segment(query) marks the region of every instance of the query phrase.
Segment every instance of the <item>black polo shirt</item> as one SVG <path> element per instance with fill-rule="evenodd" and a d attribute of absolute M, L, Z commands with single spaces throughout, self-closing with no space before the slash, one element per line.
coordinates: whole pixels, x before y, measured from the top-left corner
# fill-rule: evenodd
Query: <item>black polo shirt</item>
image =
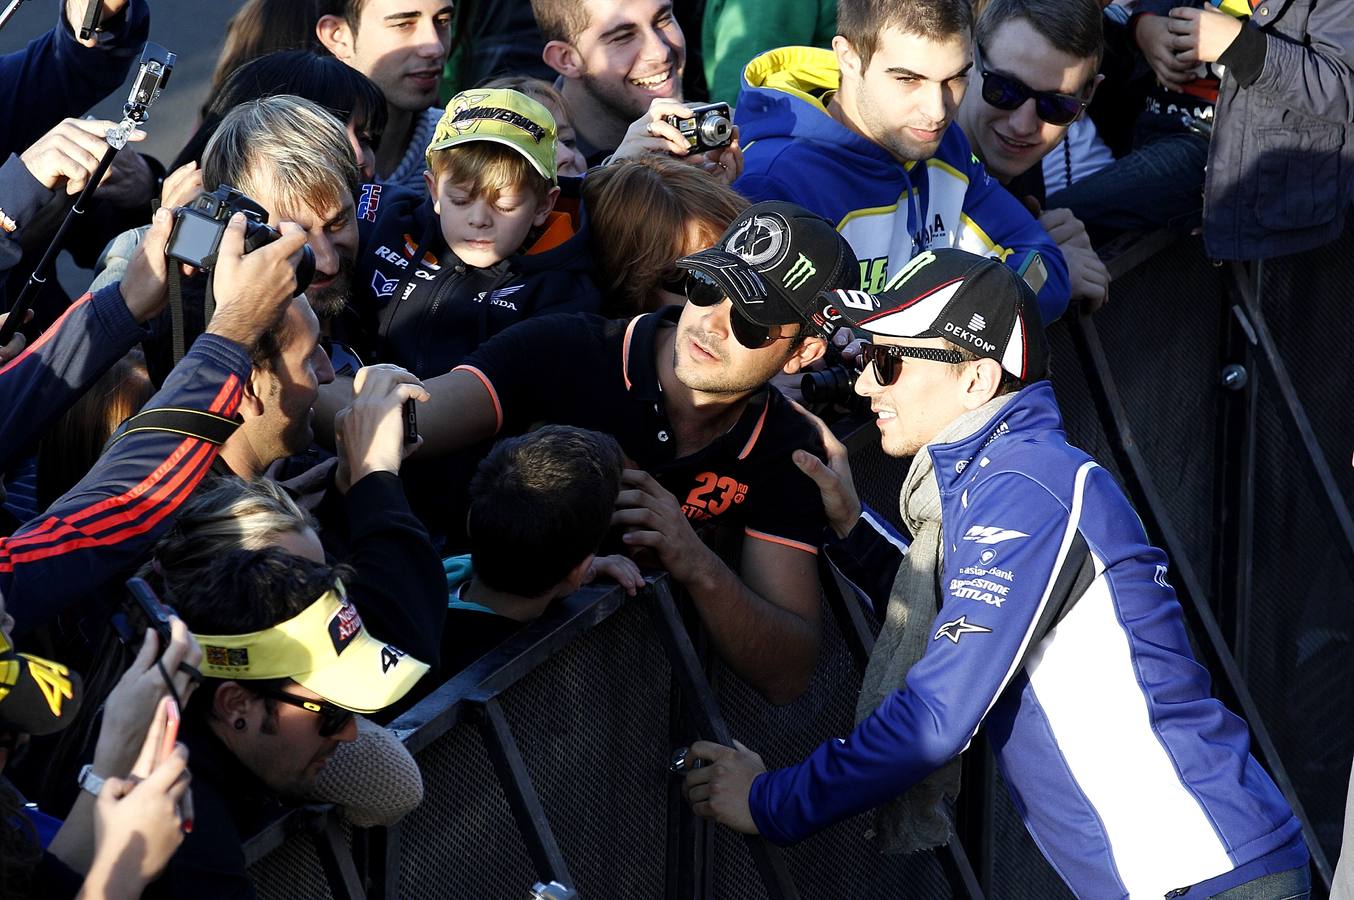
<path fill-rule="evenodd" d="M 481 345 L 459 368 L 477 376 L 490 392 L 497 413 L 499 433 L 520 434 L 537 421 L 582 427 L 614 435 L 627 455 L 677 497 L 692 524 L 703 538 L 734 525 L 743 535 L 816 553 L 826 523 L 818 488 L 792 463 L 792 451 L 802 448 L 822 457 L 825 451 L 814 427 L 791 407 L 775 388 L 767 386 L 752 394 L 735 426 L 700 451 L 676 458 L 676 441 L 666 414 L 656 364 L 655 344 L 659 329 L 674 327 L 681 307 L 670 307 L 629 320 L 610 320 L 591 314 L 541 316 L 515 325 Z"/>

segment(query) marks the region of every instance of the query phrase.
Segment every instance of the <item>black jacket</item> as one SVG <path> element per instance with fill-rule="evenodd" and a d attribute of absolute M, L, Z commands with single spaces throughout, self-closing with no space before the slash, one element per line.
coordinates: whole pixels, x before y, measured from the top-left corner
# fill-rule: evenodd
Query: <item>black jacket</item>
<path fill-rule="evenodd" d="M 392 362 L 423 378 L 447 372 L 484 341 L 520 320 L 545 312 L 596 312 L 602 299 L 593 277 L 586 216 L 554 211 L 544 230 L 522 251 L 485 270 L 464 264 L 447 248 L 430 198 L 385 187 L 374 205 L 370 199 L 370 188 L 365 188 L 358 216 L 363 238 L 350 313 L 335 325 L 336 336 L 349 342 L 367 362 Z M 563 179 L 565 192 L 576 193 L 577 180 Z"/>

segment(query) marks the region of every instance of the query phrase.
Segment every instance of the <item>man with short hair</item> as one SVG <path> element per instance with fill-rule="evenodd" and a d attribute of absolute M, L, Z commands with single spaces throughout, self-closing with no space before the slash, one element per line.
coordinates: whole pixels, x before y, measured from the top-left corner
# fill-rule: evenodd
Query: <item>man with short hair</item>
<path fill-rule="evenodd" d="M 354 713 L 375 713 L 401 699 L 426 672 L 429 666 L 369 634 L 343 586 L 346 570 L 272 548 L 257 551 L 235 550 L 214 561 L 199 580 L 174 595 L 175 608 L 202 647 L 202 682 L 184 712 L 181 738 L 189 748 L 194 785 L 194 826 L 154 889 L 169 897 L 254 897 L 254 888 L 245 870 L 244 841 L 281 810 L 280 803 L 310 796 L 317 775 L 340 744 L 357 738 Z"/>
<path fill-rule="evenodd" d="M 989 173 L 1022 201 L 1031 196 L 1041 207 L 1044 201 L 1043 158 L 1061 145 L 1057 158 L 1072 167 L 1068 131 L 1083 115 L 1102 77 L 1098 73 L 1103 52 L 1102 14 L 1098 0 L 990 0 L 979 15 L 975 31 L 975 84 L 965 94 L 956 120 Z M 1041 211 L 1038 221 L 1057 243 L 1068 265 L 1072 296 L 1092 311 L 1106 300 L 1110 273 L 1092 248 L 1084 225 L 1066 208 Z"/>
<path fill-rule="evenodd" d="M 539 421 L 590 428 L 613 435 L 635 465 L 625 471 L 613 524 L 623 527 L 625 547 L 659 562 L 687 592 L 728 665 L 772 702 L 789 703 L 806 688 L 818 655 L 820 598 L 815 558 L 823 524 L 818 499 L 789 461 L 791 451 L 816 445 L 815 433 L 768 381 L 779 372 L 794 374 L 822 356 L 826 342 L 801 330 L 806 311 L 820 291 L 856 283 L 856 260 L 829 222 L 793 204 L 770 202 L 752 206 L 730 225 L 717 246 L 679 260 L 689 302 L 621 322 L 584 314 L 545 316 L 519 323 L 484 343 L 459 367 L 426 383 L 432 398 L 419 415 L 425 451 L 448 452 L 501 432 L 516 433 Z"/>
<path fill-rule="evenodd" d="M 630 125 L 648 112 L 652 101 L 658 98 L 682 101 L 682 80 L 686 59 L 686 40 L 674 14 L 672 0 L 531 0 L 537 23 L 546 42 L 543 52 L 544 62 L 561 75 L 557 84 L 568 103 L 577 137 L 577 148 L 592 166 L 600 163 L 621 144 Z"/>
<path fill-rule="evenodd" d="M 832 221 L 850 243 L 861 265 L 861 288 L 877 293 L 917 254 L 931 247 L 953 247 L 1002 259 L 1018 269 L 1031 251 L 1039 251 L 1048 279 L 1038 294 L 1046 321 L 1061 315 L 1069 299 L 1067 267 L 1058 248 L 1025 208 L 988 177 L 961 130 L 951 127 L 972 67 L 971 38 L 972 18 L 968 0 L 841 0 L 832 51 L 788 46 L 756 57 L 746 68 L 736 116 L 745 152 L 745 171 L 733 186 L 751 199 L 784 199 L 803 205 Z"/>
<path fill-rule="evenodd" d="M 375 157 L 378 180 L 423 192 L 424 153 L 442 112 L 437 101 L 443 65 L 451 46 L 454 4 L 446 0 L 326 0 L 316 27 L 317 38 L 330 53 L 370 78 L 384 93 L 388 106 L 388 121 Z"/>
<path fill-rule="evenodd" d="M 714 765 L 695 769 L 685 783 L 696 813 L 785 845 L 882 803 L 873 827 L 883 850 L 911 850 L 948 840 L 947 796 L 958 791 L 957 759 L 983 725 L 1008 788 L 1037 844 L 1072 890 L 1082 897 L 1218 897 L 1245 883 L 1241 896 L 1306 897 L 1308 855 L 1299 820 L 1249 750 L 1248 727 L 1210 694 L 1206 671 L 1195 661 L 1163 553 L 1150 545 L 1139 520 L 1112 476 L 1067 441 L 1047 373 L 1047 347 L 1033 293 L 1008 267 L 960 251 L 940 250 L 917 256 L 897 288 L 878 296 L 838 293 L 817 312 L 817 322 L 852 324 L 870 333 L 855 391 L 871 401 L 886 455 L 913 458 L 901 495 L 901 513 L 912 541 L 890 534 L 856 498 L 845 450 L 822 425 L 828 464 L 797 453 L 797 463 L 818 484 L 836 541 L 827 547 L 828 556 L 871 601 L 885 624 L 872 651 L 851 736 L 827 742 L 802 763 L 768 774 L 756 753 L 699 741 L 691 750 Z"/>

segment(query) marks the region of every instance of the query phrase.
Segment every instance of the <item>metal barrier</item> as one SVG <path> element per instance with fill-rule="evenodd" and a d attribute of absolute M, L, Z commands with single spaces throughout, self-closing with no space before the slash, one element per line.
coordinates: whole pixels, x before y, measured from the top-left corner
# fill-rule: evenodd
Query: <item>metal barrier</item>
<path fill-rule="evenodd" d="M 784 852 L 693 818 L 666 769 L 671 750 L 701 736 L 725 742 L 736 735 L 776 767 L 801 758 L 820 741 L 847 731 L 876 622 L 824 571 L 823 651 L 808 692 L 790 707 L 773 708 L 691 642 L 693 616 L 663 575 L 635 600 L 618 590 L 584 589 L 391 724 L 421 764 L 426 802 L 394 829 L 349 830 L 331 809 L 297 810 L 249 842 L 248 857 L 261 897 L 525 897 L 533 881 L 552 878 L 573 885 L 584 898 L 615 897 L 1067 897 L 1068 891 L 1036 850 L 997 775 L 981 735 L 967 756 L 955 840 L 941 851 L 900 858 L 879 856 L 862 838 L 860 821 L 847 821 Z M 1111 303 L 1093 317 L 1071 317 L 1050 329 L 1054 384 L 1070 440 L 1096 457 L 1124 486 L 1154 541 L 1166 550 L 1197 653 L 1214 675 L 1217 695 L 1251 723 L 1254 750 L 1301 816 L 1313 854 L 1314 897 L 1323 893 L 1339 843 L 1349 759 L 1354 752 L 1354 527 L 1346 499 L 1354 489 L 1347 459 L 1354 442 L 1353 371 L 1322 342 L 1324 324 L 1340 317 L 1344 288 L 1354 276 L 1354 234 L 1322 252 L 1248 268 L 1212 266 L 1197 241 L 1156 235 L 1112 260 Z M 883 455 L 871 424 L 844 435 L 863 500 L 894 522 L 904 465 Z"/>

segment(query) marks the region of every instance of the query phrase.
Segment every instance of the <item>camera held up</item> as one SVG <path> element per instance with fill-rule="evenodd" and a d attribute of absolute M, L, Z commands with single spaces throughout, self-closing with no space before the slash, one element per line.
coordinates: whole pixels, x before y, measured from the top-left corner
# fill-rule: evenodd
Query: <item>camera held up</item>
<path fill-rule="evenodd" d="M 730 116 L 730 107 L 726 102 L 691 106 L 692 116 L 687 119 L 674 115 L 664 117 L 665 121 L 680 131 L 689 144 L 689 153 L 699 153 L 728 146 L 733 139 L 733 128 Z"/>
<path fill-rule="evenodd" d="M 214 191 L 201 193 L 188 207 L 180 207 L 174 211 L 175 221 L 166 251 L 167 257 L 209 273 L 215 266 L 221 238 L 230 219 L 238 211 L 246 216 L 245 252 L 249 253 L 278 239 L 281 233 L 267 224 L 268 214 L 258 203 L 230 185 L 222 185 Z M 294 296 L 299 296 L 309 285 L 315 273 L 315 257 L 309 246 L 303 246 L 301 257 L 296 268 L 296 288 Z"/>

